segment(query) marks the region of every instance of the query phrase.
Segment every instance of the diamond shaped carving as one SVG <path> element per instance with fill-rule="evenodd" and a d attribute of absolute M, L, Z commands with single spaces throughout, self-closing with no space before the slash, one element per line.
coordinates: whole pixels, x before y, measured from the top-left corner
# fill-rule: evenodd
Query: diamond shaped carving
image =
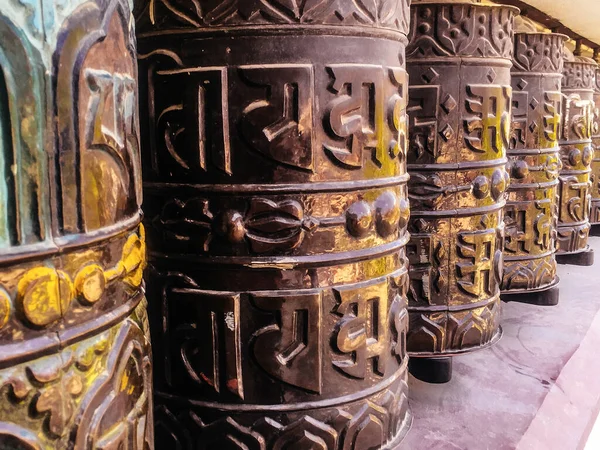
<path fill-rule="evenodd" d="M 442 104 L 441 105 L 445 112 L 449 113 L 456 108 L 457 104 L 457 102 L 449 93 L 446 97 L 446 98 Z"/>
<path fill-rule="evenodd" d="M 528 85 L 528 82 L 522 78 L 521 78 L 517 84 L 517 86 L 520 90 L 524 90 Z"/>
<path fill-rule="evenodd" d="M 487 73 L 486 76 L 488 80 L 492 83 L 493 83 L 497 76 L 497 74 L 493 68 L 490 68 Z"/>
<path fill-rule="evenodd" d="M 535 110 L 539 103 L 539 102 L 535 97 L 531 100 L 530 105 L 530 107 L 534 110 Z"/>
<path fill-rule="evenodd" d="M 446 142 L 450 140 L 454 135 L 454 131 L 452 127 L 448 124 L 446 124 L 439 132 Z"/>
<path fill-rule="evenodd" d="M 430 67 L 422 76 L 421 78 L 427 83 L 431 83 L 435 81 L 439 78 L 439 74 L 437 71 Z"/>
<path fill-rule="evenodd" d="M 538 127 L 538 126 L 536 122 L 532 122 L 529 127 L 529 128 L 532 133 L 536 131 Z"/>

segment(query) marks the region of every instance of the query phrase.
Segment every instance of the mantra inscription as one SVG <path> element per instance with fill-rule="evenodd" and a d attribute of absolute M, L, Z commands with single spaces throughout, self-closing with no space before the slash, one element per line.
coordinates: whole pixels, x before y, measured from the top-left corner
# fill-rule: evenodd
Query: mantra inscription
<path fill-rule="evenodd" d="M 527 32 L 515 34 L 514 66 L 512 70 L 513 103 L 511 136 L 508 154 L 509 160 L 507 168 L 512 178 L 504 214 L 505 229 L 503 293 L 531 292 L 548 289 L 557 283 L 555 254 L 556 244 L 556 230 L 558 207 L 558 178 L 561 165 L 558 142 L 561 122 L 561 82 L 563 67 L 562 59 L 565 36 L 556 34 L 536 33 Z"/>
<path fill-rule="evenodd" d="M 0 263 L 0 449 L 91 449 L 153 450 L 152 374 L 148 319 L 142 277 L 146 262 L 145 231 L 140 224 L 141 178 L 138 137 L 136 51 L 129 3 L 124 0 L 73 1 L 56 2 L 40 0 L 25 4 L 14 3 L 3 5 L 0 21 Z M 44 21 L 28 20 L 43 15 Z"/>
<path fill-rule="evenodd" d="M 184 2 L 178 2 L 178 11 L 166 11 L 163 2 L 138 7 L 141 109 L 148 112 L 141 122 L 144 175 L 144 207 L 151 268 L 148 284 L 154 353 L 159 369 L 155 370 L 156 446 L 200 449 L 216 447 L 269 449 L 296 448 L 347 449 L 394 448 L 408 430 L 406 337 L 409 323 L 406 301 L 409 278 L 405 249 L 410 212 L 406 186 L 407 92 L 402 24 L 386 25 L 390 15 L 409 16 L 405 1 L 382 1 L 374 23 L 362 22 L 360 34 L 338 22 L 327 35 L 321 33 L 329 10 L 300 5 L 297 13 L 302 17 L 318 14 L 319 19 L 297 24 L 291 16 L 282 35 L 267 26 L 259 34 L 246 27 L 271 17 L 245 15 L 239 1 L 227 24 L 204 15 L 188 22 L 185 34 L 172 25 L 167 35 L 152 36 L 183 11 Z M 365 10 L 361 3 L 330 6 L 335 11 Z M 283 7 L 281 2 L 265 2 L 261 7 L 273 12 Z M 236 37 L 219 28 L 235 28 Z"/>
<path fill-rule="evenodd" d="M 600 69 L 596 69 L 594 89 L 594 105 L 592 131 L 592 144 L 594 153 L 591 165 L 591 173 L 590 177 L 591 187 L 591 205 L 590 222 L 591 226 L 600 225 Z"/>
<path fill-rule="evenodd" d="M 409 198 L 411 203 L 410 240 L 407 250 L 410 266 L 408 351 L 415 356 L 443 355 L 467 351 L 491 344 L 499 335 L 500 290 L 504 228 L 502 216 L 508 182 L 505 166 L 511 126 L 510 47 L 512 43 L 512 23 L 515 10 L 498 6 L 420 2 L 412 5 L 412 20 L 407 56 L 410 85 L 408 110 L 410 141 L 408 145 Z M 458 32 L 460 24 L 465 33 Z"/>
<path fill-rule="evenodd" d="M 574 61 L 565 61 L 562 82 L 563 103 L 562 108 L 563 119 L 559 143 L 562 166 L 559 177 L 559 193 L 560 197 L 557 232 L 558 246 L 557 254 L 571 254 L 586 251 L 590 227 L 591 192 L 590 173 L 594 154 L 592 142 L 595 73 L 597 65 L 593 60 L 582 57 L 574 57 Z"/>

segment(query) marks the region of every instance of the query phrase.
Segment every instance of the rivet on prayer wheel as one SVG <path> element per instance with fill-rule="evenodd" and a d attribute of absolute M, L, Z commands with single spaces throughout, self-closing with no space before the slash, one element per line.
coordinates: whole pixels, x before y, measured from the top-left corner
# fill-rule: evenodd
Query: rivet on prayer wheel
<path fill-rule="evenodd" d="M 539 32 L 531 23 L 520 17 L 516 21 L 512 77 L 513 98 L 511 139 L 508 154 L 508 171 L 511 177 L 508 199 L 504 214 L 505 227 L 504 272 L 501 288 L 504 300 L 516 300 L 530 303 L 550 305 L 557 304 L 559 296 L 555 257 L 558 198 L 558 176 L 561 165 L 559 154 L 558 138 L 560 129 L 561 83 L 563 68 L 563 52 L 566 35 Z"/>
<path fill-rule="evenodd" d="M 563 120 L 560 139 L 560 155 L 563 164 L 559 177 L 559 193 L 560 197 L 558 218 L 557 237 L 558 241 L 557 262 L 588 266 L 593 264 L 593 250 L 588 247 L 588 238 L 590 229 L 591 185 L 590 181 L 591 165 L 594 155 L 592 139 L 595 75 L 597 65 L 592 59 L 580 56 L 566 55 L 562 83 L 562 93 L 563 101 L 562 110 Z"/>
<path fill-rule="evenodd" d="M 408 274 L 405 252 L 409 207 L 406 191 L 406 114 L 407 84 L 404 60 L 409 11 L 407 0 L 384 0 L 372 6 L 360 2 L 318 3 L 295 8 L 284 2 L 207 2 L 199 9 L 194 1 L 155 1 L 140 2 L 137 17 L 140 71 L 144 177 L 144 207 L 150 252 L 149 296 L 152 336 L 155 345 L 156 439 L 157 448 L 348 449 L 394 448 L 408 429 L 406 332 L 408 325 L 406 298 Z"/>
<path fill-rule="evenodd" d="M 0 16 L 0 380 L 2 391 L 0 414 L 0 449 L 153 449 L 150 345 L 142 277 L 146 259 L 144 231 L 140 224 L 141 180 L 138 139 L 136 50 L 130 9 L 127 0 L 54 2 L 45 0 L 32 3 L 4 2 Z"/>
<path fill-rule="evenodd" d="M 505 169 L 510 129 L 511 99 L 510 75 L 514 16 L 518 12 L 517 8 L 464 2 L 458 3 L 420 1 L 411 6 L 411 29 L 407 51 L 407 66 L 410 81 L 408 170 L 410 175 L 409 196 L 411 204 L 410 241 L 407 250 L 410 266 L 409 310 L 410 322 L 407 342 L 413 373 L 427 381 L 447 381 L 451 372 L 448 368 L 451 356 L 489 346 L 500 337 L 500 289 L 504 227 L 502 217 L 509 177 Z"/>

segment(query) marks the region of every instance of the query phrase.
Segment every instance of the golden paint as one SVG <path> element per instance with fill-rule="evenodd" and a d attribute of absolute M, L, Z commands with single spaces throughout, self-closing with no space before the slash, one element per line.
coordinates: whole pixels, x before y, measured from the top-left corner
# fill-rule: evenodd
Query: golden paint
<path fill-rule="evenodd" d="M 50 324 L 61 318 L 70 305 L 73 299 L 73 285 L 68 276 L 63 272 L 47 267 L 38 267 L 29 270 L 19 281 L 17 289 L 18 291 L 18 299 L 28 320 L 33 324 L 39 326 L 45 326 Z"/>
<path fill-rule="evenodd" d="M 106 287 L 106 282 L 103 269 L 98 264 L 92 264 L 84 267 L 79 271 L 75 279 L 75 288 L 78 295 L 90 303 L 96 303 L 102 296 Z"/>
<path fill-rule="evenodd" d="M 0 289 L 0 328 L 4 327 L 7 324 L 10 317 L 11 309 L 11 303 L 9 295 L 5 291 Z"/>

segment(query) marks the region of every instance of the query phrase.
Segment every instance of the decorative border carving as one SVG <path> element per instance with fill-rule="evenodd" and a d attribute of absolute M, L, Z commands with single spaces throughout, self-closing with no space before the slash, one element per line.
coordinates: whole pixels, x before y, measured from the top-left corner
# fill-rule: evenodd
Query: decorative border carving
<path fill-rule="evenodd" d="M 555 73 L 562 74 L 564 66 L 563 62 L 564 44 L 568 36 L 552 33 L 516 33 L 514 40 L 513 72 L 517 71 L 536 72 Z"/>
<path fill-rule="evenodd" d="M 368 1 L 354 0 L 212 0 L 201 2 L 190 0 L 138 0 L 134 13 L 138 22 L 137 29 L 139 33 L 176 28 L 190 29 L 239 27 L 257 25 L 307 25 L 355 26 L 385 29 L 407 34 L 409 26 L 409 11 L 410 0 L 374 0 Z"/>
<path fill-rule="evenodd" d="M 518 11 L 515 7 L 474 4 L 425 4 L 417 3 L 411 7 L 411 30 L 409 34 L 409 44 L 407 48 L 407 59 L 415 59 L 442 56 L 491 57 L 512 58 L 513 50 L 513 20 Z"/>

